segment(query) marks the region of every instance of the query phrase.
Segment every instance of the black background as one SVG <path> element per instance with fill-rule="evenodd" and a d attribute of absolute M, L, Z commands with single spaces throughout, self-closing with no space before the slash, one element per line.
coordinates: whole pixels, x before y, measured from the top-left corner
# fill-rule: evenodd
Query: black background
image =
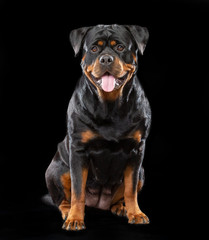
<path fill-rule="evenodd" d="M 192 226 L 202 221 L 202 213 L 204 213 L 204 186 L 207 167 L 206 163 L 208 150 L 209 90 L 208 52 L 209 4 L 206 0 L 186 1 L 152 1 L 124 1 L 117 2 L 113 1 L 81 2 L 74 3 L 61 1 L 0 1 L 0 76 L 1 110 L 0 192 L 0 239 L 107 239 L 170 239 L 176 235 L 194 233 L 197 228 Z M 43 205 L 40 199 L 47 191 L 45 184 L 44 173 L 56 150 L 57 143 L 64 138 L 66 131 L 66 112 L 69 100 L 77 80 L 81 76 L 80 57 L 74 58 L 74 53 L 69 42 L 69 32 L 78 27 L 112 23 L 141 25 L 147 27 L 150 33 L 150 38 L 143 57 L 139 57 L 139 68 L 138 75 L 150 102 L 153 114 L 152 127 L 147 143 L 144 165 L 146 178 L 144 188 L 139 197 L 140 208 L 149 216 L 152 223 L 148 226 L 129 226 L 126 219 L 119 219 L 109 213 L 86 209 L 86 222 L 87 230 L 82 233 L 66 233 L 61 230 L 62 221 L 59 213 L 53 208 Z"/>

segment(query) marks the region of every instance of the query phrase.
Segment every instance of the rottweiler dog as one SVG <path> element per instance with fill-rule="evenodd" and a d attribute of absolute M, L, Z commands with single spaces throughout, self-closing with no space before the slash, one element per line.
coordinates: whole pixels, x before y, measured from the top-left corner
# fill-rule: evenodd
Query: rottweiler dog
<path fill-rule="evenodd" d="M 144 171 L 142 164 L 145 148 L 145 143 L 149 133 L 151 122 L 151 109 L 148 101 L 136 75 L 138 63 L 138 53 L 142 55 L 148 40 L 149 33 L 146 28 L 134 25 L 99 25 L 92 27 L 84 27 L 71 31 L 70 40 L 76 56 L 82 51 L 81 65 L 83 74 L 77 84 L 68 106 L 67 115 L 67 134 L 64 140 L 58 144 L 58 149 L 46 172 L 46 182 L 50 196 L 61 212 L 64 221 L 63 230 L 80 230 L 85 229 L 84 218 L 85 205 L 101 209 L 108 210 L 119 216 L 126 216 L 130 224 L 149 224 L 149 219 L 140 209 L 138 205 L 137 196 L 144 183 Z"/>

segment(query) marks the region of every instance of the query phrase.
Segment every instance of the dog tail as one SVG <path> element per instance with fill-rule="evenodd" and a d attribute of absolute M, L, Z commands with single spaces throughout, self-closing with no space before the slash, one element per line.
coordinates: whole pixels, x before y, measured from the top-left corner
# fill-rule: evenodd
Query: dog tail
<path fill-rule="evenodd" d="M 56 206 L 53 201 L 50 195 L 48 194 L 44 194 L 46 195 L 42 196 L 41 201 L 45 204 L 50 206 L 54 206 L 55 207 Z"/>

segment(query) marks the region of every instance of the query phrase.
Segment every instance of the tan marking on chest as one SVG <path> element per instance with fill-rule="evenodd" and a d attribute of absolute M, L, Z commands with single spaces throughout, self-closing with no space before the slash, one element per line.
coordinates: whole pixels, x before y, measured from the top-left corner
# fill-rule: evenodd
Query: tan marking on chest
<path fill-rule="evenodd" d="M 133 139 L 137 141 L 138 142 L 142 141 L 141 140 L 141 133 L 138 129 L 137 131 L 135 131 L 133 135 Z"/>
<path fill-rule="evenodd" d="M 93 138 L 98 137 L 96 136 L 98 135 L 93 132 L 89 130 L 82 132 L 81 133 L 81 141 L 82 143 L 86 143 L 93 139 Z"/>

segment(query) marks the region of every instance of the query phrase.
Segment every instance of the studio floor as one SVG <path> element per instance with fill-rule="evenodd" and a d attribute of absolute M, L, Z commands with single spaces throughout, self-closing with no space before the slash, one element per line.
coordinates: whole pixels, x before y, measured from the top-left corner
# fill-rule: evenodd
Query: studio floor
<path fill-rule="evenodd" d="M 13 239 L 48 239 L 52 240 L 57 239 L 61 240 L 70 239 L 125 239 L 129 240 L 134 239 L 157 240 L 172 239 L 172 233 L 167 232 L 164 228 L 163 224 L 156 224 L 151 222 L 149 225 L 131 225 L 127 223 L 127 219 L 123 217 L 118 217 L 111 214 L 110 212 L 93 209 L 86 209 L 85 222 L 86 226 L 86 230 L 79 232 L 68 232 L 61 229 L 62 221 L 59 211 L 53 207 L 47 206 L 41 202 L 35 206 L 28 207 L 24 209 L 19 208 L 13 209 L 12 207 L 9 209 L 1 211 L 0 240 Z"/>

